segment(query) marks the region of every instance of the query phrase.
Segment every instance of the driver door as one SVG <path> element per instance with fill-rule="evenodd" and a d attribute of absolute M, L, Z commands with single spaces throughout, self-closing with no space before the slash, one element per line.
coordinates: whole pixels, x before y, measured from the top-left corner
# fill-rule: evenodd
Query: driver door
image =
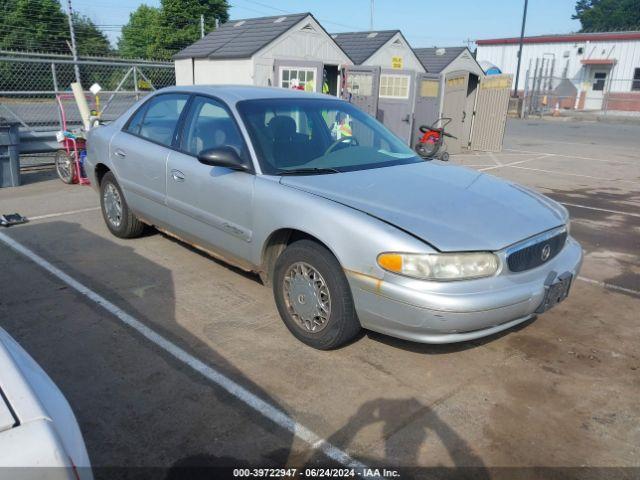
<path fill-rule="evenodd" d="M 235 121 L 225 104 L 213 98 L 197 96 L 192 101 L 185 119 L 179 140 L 178 151 L 170 152 L 167 163 L 167 204 L 170 224 L 185 238 L 194 243 L 238 260 L 248 259 L 250 243 L 253 237 L 252 210 L 255 174 L 249 172 L 234 171 L 228 168 L 204 165 L 198 161 L 197 156 L 203 150 L 227 146 L 236 149 L 241 157 L 248 158 L 249 153 Z"/>

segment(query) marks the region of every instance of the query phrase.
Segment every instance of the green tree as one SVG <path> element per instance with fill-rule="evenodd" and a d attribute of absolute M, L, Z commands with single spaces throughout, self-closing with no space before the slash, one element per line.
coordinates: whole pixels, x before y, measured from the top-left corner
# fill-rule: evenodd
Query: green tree
<path fill-rule="evenodd" d="M 212 31 L 215 27 L 216 18 L 221 23 L 228 21 L 228 12 L 229 6 L 226 0 L 161 0 L 161 22 L 156 49 L 157 56 L 161 58 L 170 59 L 172 55 L 201 38 L 200 25 L 200 18 L 202 14 L 205 19 L 205 31 Z"/>
<path fill-rule="evenodd" d="M 12 50 L 27 50 L 47 52 L 69 52 L 65 41 L 69 38 L 66 15 L 62 11 L 59 0 L 0 0 L 0 48 Z"/>
<path fill-rule="evenodd" d="M 640 0 L 578 0 L 575 7 L 576 14 L 571 17 L 577 19 L 581 22 L 582 27 L 581 31 L 597 32 L 623 30 L 635 30 L 640 28 Z"/>
<path fill-rule="evenodd" d="M 79 56 L 86 55 L 90 56 L 95 55 L 100 56 L 113 54 L 113 50 L 109 41 L 105 34 L 88 18 L 74 12 L 73 16 L 77 50 Z"/>
<path fill-rule="evenodd" d="M 152 7 L 142 4 L 133 12 L 130 15 L 128 23 L 122 29 L 121 36 L 118 41 L 118 50 L 121 56 L 129 58 L 143 58 L 148 59 L 157 58 L 155 51 L 158 42 L 161 12 L 159 8 Z"/>

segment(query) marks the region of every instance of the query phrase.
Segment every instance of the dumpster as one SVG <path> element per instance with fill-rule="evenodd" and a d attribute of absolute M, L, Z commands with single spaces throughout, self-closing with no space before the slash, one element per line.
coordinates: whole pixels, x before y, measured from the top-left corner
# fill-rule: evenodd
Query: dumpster
<path fill-rule="evenodd" d="M 7 123 L 0 119 L 0 187 L 5 187 L 20 186 L 20 181 L 19 144 L 19 124 L 15 123 Z"/>

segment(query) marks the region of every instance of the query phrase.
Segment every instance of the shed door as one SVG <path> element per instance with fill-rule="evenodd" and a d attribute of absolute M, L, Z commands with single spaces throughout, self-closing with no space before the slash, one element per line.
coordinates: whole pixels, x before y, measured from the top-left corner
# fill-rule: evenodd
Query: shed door
<path fill-rule="evenodd" d="M 313 92 L 321 92 L 321 88 L 323 68 L 323 62 L 316 62 L 299 60 L 274 60 L 274 85 L 283 88 L 296 88 L 302 90 Z"/>
<path fill-rule="evenodd" d="M 458 138 L 445 138 L 448 153 L 458 153 L 461 151 L 462 139 L 464 132 L 464 122 L 472 119 L 467 115 L 465 109 L 467 97 L 468 81 L 469 72 L 458 71 L 447 74 L 445 78 L 444 93 L 444 99 L 442 113 L 442 117 L 451 119 L 451 121 L 445 128 L 449 133 Z"/>
<path fill-rule="evenodd" d="M 439 117 L 440 93 L 440 79 L 438 74 L 418 73 L 416 76 L 414 120 L 412 131 L 412 141 L 411 146 L 414 147 L 417 140 L 420 136 L 419 127 L 423 125 L 431 126 Z"/>
<path fill-rule="evenodd" d="M 413 120 L 412 122 L 414 98 L 415 72 L 407 70 L 382 70 L 380 77 L 380 84 L 378 110 L 378 120 L 409 145 L 411 142 Z"/>
<path fill-rule="evenodd" d="M 378 95 L 380 71 L 380 67 L 352 66 L 347 66 L 342 69 L 341 90 L 341 98 L 355 105 L 373 117 L 377 117 L 378 105 Z"/>
<path fill-rule="evenodd" d="M 470 146 L 472 150 L 490 151 L 497 152 L 502 150 L 502 146 L 505 128 L 512 79 L 512 75 L 492 75 L 481 79 L 478 91 L 472 129 Z"/>

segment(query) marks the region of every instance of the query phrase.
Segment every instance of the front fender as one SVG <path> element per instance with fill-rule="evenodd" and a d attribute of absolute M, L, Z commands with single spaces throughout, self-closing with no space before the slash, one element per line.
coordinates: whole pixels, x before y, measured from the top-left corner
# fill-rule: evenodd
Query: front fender
<path fill-rule="evenodd" d="M 251 252 L 253 265 L 262 265 L 265 245 L 272 234 L 280 229 L 292 229 L 301 231 L 316 238 L 331 250 L 344 269 L 361 273 L 379 278 L 383 277 L 384 272 L 377 264 L 376 259 L 381 252 L 388 251 L 417 252 L 426 253 L 435 251 L 427 244 L 393 226 L 360 211 L 322 197 L 280 184 L 277 177 L 258 176 L 255 183 L 254 220 L 254 240 Z"/>

